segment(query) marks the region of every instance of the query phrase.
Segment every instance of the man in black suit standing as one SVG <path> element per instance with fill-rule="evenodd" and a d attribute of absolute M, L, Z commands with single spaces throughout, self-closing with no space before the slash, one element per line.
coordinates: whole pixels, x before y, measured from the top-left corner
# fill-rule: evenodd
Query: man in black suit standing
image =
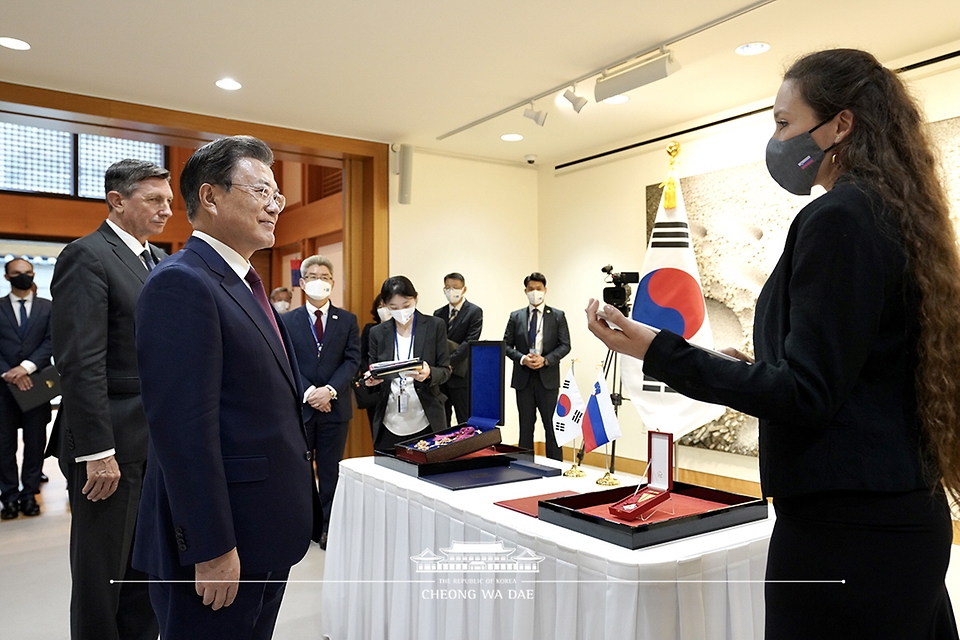
<path fill-rule="evenodd" d="M 35 498 L 40 483 L 46 438 L 46 428 L 51 416 L 51 408 L 48 402 L 27 411 L 21 410 L 7 384 L 14 384 L 22 392 L 32 388 L 31 374 L 50 365 L 52 353 L 50 323 L 51 301 L 35 296 L 32 291 L 34 272 L 32 264 L 25 259 L 12 259 L 5 264 L 5 278 L 11 284 L 11 294 L 0 299 L 0 370 L 4 384 L 0 384 L 0 501 L 2 505 L 0 519 L 14 519 L 21 513 L 27 516 L 40 515 L 40 507 Z M 22 472 L 18 471 L 17 460 L 18 432 L 22 428 L 24 447 Z"/>
<path fill-rule="evenodd" d="M 52 325 L 54 359 L 61 376 L 62 395 L 58 457 L 67 480 L 72 516 L 70 556 L 72 576 L 71 637 L 75 639 L 156 638 L 160 630 L 150 602 L 144 575 L 129 566 L 147 452 L 148 430 L 140 395 L 134 321 L 136 303 L 147 275 L 166 254 L 146 240 L 162 231 L 171 214 L 172 195 L 167 169 L 139 160 L 122 160 L 107 168 L 104 181 L 109 215 L 96 231 L 67 245 L 59 256 L 52 281 L 53 304 Z"/>
<path fill-rule="evenodd" d="M 483 316 L 481 308 L 464 297 L 467 289 L 463 275 L 456 272 L 445 275 L 443 292 L 449 304 L 436 310 L 433 315 L 445 321 L 447 325 L 447 338 L 450 351 L 450 361 L 451 377 L 441 386 L 441 390 L 447 397 L 446 407 L 447 426 L 451 421 L 451 408 L 455 410 L 458 423 L 465 423 L 471 416 L 469 387 L 470 383 L 469 342 L 479 339 L 482 330 Z"/>
<path fill-rule="evenodd" d="M 525 308 L 512 312 L 504 336 L 507 355 L 514 363 L 511 386 L 516 389 L 520 432 L 519 447 L 532 449 L 536 414 L 538 410 L 544 427 L 547 458 L 562 460 L 562 449 L 557 445 L 551 424 L 557 401 L 560 382 L 559 361 L 570 352 L 570 337 L 564 311 L 544 305 L 546 278 L 542 273 L 534 272 L 523 280 L 529 304 Z"/>
<path fill-rule="evenodd" d="M 314 255 L 302 261 L 300 285 L 306 297 L 305 305 L 281 316 L 293 344 L 303 388 L 303 417 L 309 446 L 315 453 L 316 468 L 323 519 L 320 547 L 326 550 L 327 534 L 332 502 L 338 476 L 338 465 L 343 455 L 352 409 L 350 386 L 359 369 L 360 361 L 359 336 L 357 318 L 352 312 L 331 305 L 330 296 L 335 283 L 332 262 L 324 256 Z"/>

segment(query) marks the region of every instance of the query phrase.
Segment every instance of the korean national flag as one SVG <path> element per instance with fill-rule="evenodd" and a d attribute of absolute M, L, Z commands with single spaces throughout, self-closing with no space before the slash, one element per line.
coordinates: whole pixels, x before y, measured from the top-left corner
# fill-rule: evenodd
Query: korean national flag
<path fill-rule="evenodd" d="M 666 209 L 662 196 L 633 304 L 632 319 L 648 325 L 669 330 L 700 346 L 713 348 L 713 339 L 708 318 L 688 222 L 678 179 L 673 179 L 676 191 L 676 207 Z M 622 382 L 647 429 L 668 432 L 677 438 L 720 417 L 726 411 L 723 406 L 699 402 L 683 396 L 661 382 L 645 375 L 642 370 L 642 361 L 628 356 L 622 356 Z"/>
<path fill-rule="evenodd" d="M 581 436 L 581 423 L 583 419 L 585 406 L 573 375 L 573 368 L 572 364 L 561 386 L 553 419 L 553 428 L 557 444 L 561 446 Z"/>

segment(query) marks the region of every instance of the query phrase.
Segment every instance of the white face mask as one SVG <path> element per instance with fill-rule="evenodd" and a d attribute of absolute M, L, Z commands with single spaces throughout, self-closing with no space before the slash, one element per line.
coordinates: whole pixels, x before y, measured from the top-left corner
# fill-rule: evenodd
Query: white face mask
<path fill-rule="evenodd" d="M 416 310 L 416 306 L 407 308 L 395 310 L 390 310 L 390 314 L 397 323 L 401 325 L 407 324 L 413 316 Z"/>
<path fill-rule="evenodd" d="M 279 300 L 272 303 L 277 312 L 282 314 L 288 311 L 290 307 L 290 302 L 282 300 Z"/>
<path fill-rule="evenodd" d="M 462 299 L 463 293 L 463 289 L 454 289 L 444 289 L 444 293 L 446 298 L 451 305 L 456 305 Z"/>
<path fill-rule="evenodd" d="M 381 307 L 377 309 L 377 312 L 381 322 L 384 322 L 391 318 L 391 313 L 389 309 L 385 307 Z"/>
<path fill-rule="evenodd" d="M 305 283 L 304 290 L 307 296 L 316 300 L 326 300 L 329 296 L 332 290 L 332 283 L 322 280 L 313 280 Z"/>
<path fill-rule="evenodd" d="M 545 292 L 540 290 L 533 290 L 526 292 L 530 305 L 537 306 L 543 302 L 545 294 Z"/>

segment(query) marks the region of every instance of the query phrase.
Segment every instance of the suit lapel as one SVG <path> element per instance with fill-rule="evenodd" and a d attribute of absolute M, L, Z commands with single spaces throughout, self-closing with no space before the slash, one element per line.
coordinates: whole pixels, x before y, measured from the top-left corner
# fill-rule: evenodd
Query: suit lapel
<path fill-rule="evenodd" d="M 190 248 L 199 254 L 210 268 L 221 277 L 221 286 L 226 292 L 242 309 L 253 322 L 268 344 L 284 374 L 295 393 L 298 385 L 294 379 L 289 359 L 280 338 L 247 286 L 212 247 L 201 240 L 192 237 L 184 248 Z M 279 318 L 275 316 L 279 327 L 282 322 Z"/>
<path fill-rule="evenodd" d="M 104 238 L 112 247 L 113 252 L 124 265 L 139 279 L 141 283 L 145 282 L 148 273 L 145 266 L 141 261 L 119 237 L 107 223 L 103 222 L 98 230 Z"/>
<path fill-rule="evenodd" d="M 19 327 L 12 304 L 8 296 L 4 296 L 0 301 L 0 312 L 9 319 L 11 326 L 19 331 Z"/>

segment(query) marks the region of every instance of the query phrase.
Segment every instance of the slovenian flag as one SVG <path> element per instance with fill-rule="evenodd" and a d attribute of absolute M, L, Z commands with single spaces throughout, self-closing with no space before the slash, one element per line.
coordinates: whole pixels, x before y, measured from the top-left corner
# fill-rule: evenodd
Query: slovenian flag
<path fill-rule="evenodd" d="M 622 435 L 617 417 L 612 403 L 603 372 L 601 370 L 594 385 L 592 394 L 588 400 L 582 423 L 582 429 L 585 452 L 589 452 L 618 438 Z"/>
<path fill-rule="evenodd" d="M 660 329 L 667 329 L 700 346 L 713 348 L 713 339 L 679 181 L 674 178 L 672 169 L 661 199 L 633 303 L 632 319 Z M 677 438 L 720 417 L 726 411 L 723 406 L 705 403 L 685 397 L 663 383 L 644 374 L 641 361 L 625 355 L 621 361 L 623 384 L 647 429 L 668 432 Z"/>
<path fill-rule="evenodd" d="M 557 445 L 561 446 L 582 435 L 581 426 L 584 415 L 584 403 L 573 374 L 572 364 L 561 387 L 553 419 L 553 428 Z"/>

